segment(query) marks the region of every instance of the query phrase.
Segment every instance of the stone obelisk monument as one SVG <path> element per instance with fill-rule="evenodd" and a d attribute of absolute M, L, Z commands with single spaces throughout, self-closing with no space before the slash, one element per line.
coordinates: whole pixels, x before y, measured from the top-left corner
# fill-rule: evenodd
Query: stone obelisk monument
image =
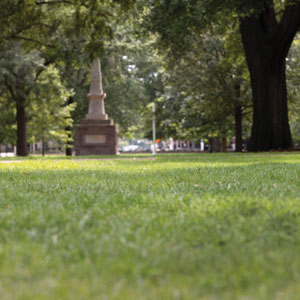
<path fill-rule="evenodd" d="M 107 95 L 103 92 L 102 83 L 102 78 L 100 60 L 99 58 L 93 62 L 91 70 L 91 80 L 90 91 L 87 97 L 89 101 L 89 107 L 85 119 L 80 122 L 80 124 L 75 127 L 75 149 L 76 155 L 88 155 L 111 154 L 118 154 L 118 126 L 113 124 L 113 120 L 109 120 L 108 116 L 105 112 L 104 100 Z"/>

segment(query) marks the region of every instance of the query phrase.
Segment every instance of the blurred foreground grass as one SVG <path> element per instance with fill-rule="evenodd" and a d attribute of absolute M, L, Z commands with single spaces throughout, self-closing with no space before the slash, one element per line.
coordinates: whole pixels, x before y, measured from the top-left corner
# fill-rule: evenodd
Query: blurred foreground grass
<path fill-rule="evenodd" d="M 9 162 L 0 160 L 0 300 L 88 299 L 190 299 L 213 300 L 297 300 L 300 296 L 300 154 L 280 154 L 203 154 L 147 156 L 126 156 L 110 160 L 81 160 L 55 158 L 27 159 Z"/>

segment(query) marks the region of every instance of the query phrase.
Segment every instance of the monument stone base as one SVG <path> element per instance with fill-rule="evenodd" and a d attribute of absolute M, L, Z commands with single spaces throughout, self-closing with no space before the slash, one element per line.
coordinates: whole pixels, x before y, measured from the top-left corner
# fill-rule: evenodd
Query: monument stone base
<path fill-rule="evenodd" d="M 100 155 L 104 154 L 115 155 L 119 154 L 118 149 L 118 143 L 119 137 L 118 126 L 113 124 L 113 120 L 99 120 L 85 119 L 75 126 L 75 152 L 76 156 L 81 155 Z"/>

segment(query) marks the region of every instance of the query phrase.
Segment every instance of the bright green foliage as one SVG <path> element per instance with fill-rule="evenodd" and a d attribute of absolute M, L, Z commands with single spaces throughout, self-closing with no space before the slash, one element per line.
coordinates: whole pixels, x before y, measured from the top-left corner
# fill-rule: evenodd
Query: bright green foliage
<path fill-rule="evenodd" d="M 218 0 L 188 0 L 184 1 L 172 0 L 152 0 L 147 2 L 148 9 L 146 11 L 148 14 L 144 22 L 147 27 L 153 31 L 158 32 L 160 36 L 160 40 L 163 47 L 172 51 L 174 55 L 179 55 L 184 51 L 189 49 L 186 40 L 192 32 L 199 32 L 205 28 L 210 27 L 212 22 L 216 24 L 225 25 L 232 24 L 236 21 L 238 17 L 260 12 L 264 7 L 264 1 L 258 0 L 230 0 L 226 1 Z"/>
<path fill-rule="evenodd" d="M 27 111 L 28 131 L 31 142 L 35 142 L 43 137 L 46 141 L 53 137 L 57 140 L 65 141 L 66 137 L 65 127 L 71 124 L 70 113 L 74 108 L 74 105 L 66 105 L 66 99 L 70 96 L 70 92 L 62 85 L 60 77 L 57 70 L 52 66 L 45 67 L 39 51 L 32 51 L 26 54 L 21 48 L 19 43 L 11 43 L 9 48 L 4 48 L 1 53 L 0 66 L 0 76 L 1 90 L 3 91 L 2 104 L 3 113 L 1 113 L 1 117 L 3 125 L 1 126 L 2 138 L 2 143 L 11 142 L 15 142 L 15 137 L 11 137 L 15 134 L 15 121 L 11 118 L 15 116 L 15 103 L 19 98 L 26 99 L 25 105 Z M 7 111 L 3 112 L 6 107 Z"/>
<path fill-rule="evenodd" d="M 143 136 L 145 118 L 144 114 L 145 106 L 149 100 L 148 91 L 146 90 L 144 78 L 148 75 L 148 70 L 144 70 L 146 65 L 150 65 L 147 60 L 149 56 L 148 44 L 138 40 L 135 31 L 132 18 L 130 18 L 130 12 L 126 14 L 110 25 L 114 28 L 114 35 L 112 39 L 105 42 L 104 46 L 103 55 L 100 55 L 103 79 L 103 88 L 107 95 L 105 102 L 105 108 L 110 118 L 119 124 L 121 136 Z M 66 86 L 74 91 L 74 95 L 71 100 L 77 104 L 76 108 L 72 114 L 74 124 L 78 124 L 86 115 L 88 108 L 88 100 L 86 96 L 89 90 L 90 78 L 90 60 L 86 53 L 82 52 L 82 48 L 80 43 L 81 39 L 80 38 L 73 48 L 71 43 L 66 47 L 64 56 L 58 65 L 63 81 Z"/>
<path fill-rule="evenodd" d="M 49 66 L 46 71 L 43 72 L 37 81 L 36 87 L 30 96 L 30 105 L 28 113 L 28 135 L 31 139 L 31 142 L 35 142 L 42 139 L 46 142 L 52 139 L 66 143 L 68 137 L 68 133 L 64 128 L 72 126 L 71 112 L 75 109 L 76 103 L 67 105 L 67 101 L 71 94 L 61 83 L 61 79 L 57 71 L 53 66 Z"/>
<path fill-rule="evenodd" d="M 291 48 L 287 62 L 287 82 L 289 93 L 289 104 L 290 108 L 289 110 L 291 129 L 295 143 L 299 145 L 300 143 L 300 84 L 299 86 L 300 78 L 300 41 L 298 36 L 294 42 Z"/>
<path fill-rule="evenodd" d="M 14 115 L 14 107 L 11 103 L 6 101 L 5 97 L 0 97 L 0 144 L 15 144 L 16 136 L 15 116 Z M 2 92 L 1 88 L 0 92 Z"/>
<path fill-rule="evenodd" d="M 203 51 L 203 47 L 196 48 L 190 40 L 205 40 L 207 31 L 213 28 L 226 28 L 230 30 L 240 27 L 245 52 L 247 56 L 247 62 L 251 75 L 251 82 L 253 102 L 253 124 L 249 148 L 253 151 L 261 150 L 292 148 L 292 141 L 289 129 L 287 113 L 284 104 L 281 111 L 280 103 L 286 102 L 285 77 L 285 66 L 284 62 L 293 39 L 299 27 L 300 1 L 260 0 L 231 0 L 227 1 L 211 0 L 196 0 L 188 1 L 166 0 L 154 0 L 148 2 L 144 24 L 148 29 L 159 34 L 159 44 L 174 64 L 180 65 L 181 60 L 185 55 L 189 56 L 193 53 Z M 210 130 L 220 127 L 227 132 L 228 112 L 221 107 L 219 100 L 209 105 L 213 114 L 207 115 L 213 126 L 209 123 Z M 222 74 L 221 69 L 216 69 L 212 64 L 211 72 L 214 76 L 210 76 L 210 72 L 205 73 L 207 83 L 213 86 Z M 226 82 L 222 79 L 220 96 L 227 99 L 231 89 Z M 210 95 L 212 99 L 218 99 L 218 85 L 211 94 L 210 88 L 205 88 L 205 93 Z M 192 103 L 188 109 L 196 115 L 204 109 Z M 227 48 L 232 59 L 236 51 L 236 47 L 232 44 Z M 281 62 L 283 65 L 279 72 L 275 71 L 268 72 L 272 66 L 278 66 Z M 266 75 L 256 66 L 263 66 L 270 64 L 266 69 Z M 274 84 L 274 74 L 278 75 L 278 82 L 282 78 L 283 83 Z M 179 93 L 174 93 L 177 99 L 182 102 L 185 98 Z M 226 59 L 226 65 L 232 64 L 233 67 L 235 61 Z M 214 119 L 225 120 L 225 122 L 215 124 Z M 270 92 L 282 86 L 282 92 Z M 240 51 L 235 59 L 240 60 L 242 55 Z M 201 65 L 191 64 L 194 70 Z M 284 95 L 281 100 L 276 98 L 276 95 Z M 203 117 L 198 116 L 200 127 Z M 202 95 L 198 92 L 196 96 L 200 100 Z M 196 125 L 197 116 L 191 122 Z M 232 76 L 236 76 L 234 71 L 230 70 Z M 226 41 L 226 33 L 221 34 Z M 277 110 L 280 118 L 274 115 Z M 278 120 L 274 123 L 268 120 Z M 238 30 L 233 34 L 238 35 Z"/>
<path fill-rule="evenodd" d="M 115 28 L 114 37 L 112 41 L 106 45 L 105 52 L 102 61 L 104 88 L 107 93 L 107 97 L 105 101 L 105 107 L 110 117 L 116 121 L 120 126 L 120 136 L 142 138 L 147 130 L 145 125 L 148 115 L 147 104 L 155 99 L 158 88 L 156 74 L 161 58 L 155 53 L 153 37 L 145 37 L 138 34 L 139 26 L 135 10 L 131 9 L 123 17 L 119 18 L 114 27 Z"/>
<path fill-rule="evenodd" d="M 6 98 L 14 101 L 17 99 L 22 98 L 26 99 L 36 82 L 37 76 L 43 69 L 43 60 L 39 51 L 32 51 L 26 54 L 19 42 L 6 43 L 3 47 L 0 47 L 0 80 L 1 88 L 5 93 Z M 28 105 L 28 102 L 25 103 Z"/>
<path fill-rule="evenodd" d="M 0 35 L 1 39 L 21 40 L 26 41 L 29 48 L 38 47 L 46 53 L 49 61 L 59 56 L 58 50 L 64 51 L 64 43 L 69 43 L 77 37 L 81 35 L 84 49 L 91 55 L 96 55 L 103 49 L 104 41 L 112 35 L 112 29 L 109 24 L 118 14 L 122 13 L 122 9 L 129 7 L 133 1 L 129 0 L 108 1 L 90 0 L 47 1 L 31 0 L 22 1 L 16 0 L 2 0 L 0 5 Z"/>
<path fill-rule="evenodd" d="M 240 39 L 238 35 L 238 20 L 242 17 L 260 13 L 266 4 L 273 1 L 233 0 L 224 1 L 216 0 L 137 0 L 102 1 L 98 0 L 30 0 L 26 1 L 10 0 L 2 0 L 0 4 L 0 39 L 1 49 L 11 41 L 18 45 L 17 49 L 8 50 L 0 64 L 0 81 L 5 72 L 10 72 L 10 66 L 20 64 L 19 68 L 32 60 L 30 72 L 18 74 L 22 92 L 27 99 L 27 104 L 34 98 L 31 89 L 38 90 L 36 77 L 51 64 L 60 71 L 62 89 L 74 91 L 68 103 L 74 102 L 78 105 L 71 115 L 76 125 L 87 112 L 88 102 L 86 96 L 89 86 L 89 66 L 93 57 L 100 56 L 103 70 L 104 88 L 108 95 L 106 99 L 106 109 L 110 117 L 120 124 L 121 136 L 151 136 L 151 111 L 148 104 L 152 101 L 157 101 L 158 137 L 198 138 L 202 136 L 232 135 L 234 105 L 242 105 L 248 114 L 249 90 L 249 76 L 245 69 L 245 59 L 242 54 Z M 141 36 L 137 33 L 142 23 L 155 32 L 159 32 L 160 44 L 164 46 L 164 54 L 159 53 L 152 47 L 157 36 Z M 284 8 L 297 2 L 276 0 L 274 3 L 279 20 Z M 297 98 L 296 78 L 293 84 L 289 86 L 293 94 L 291 98 Z M 9 97 L 10 90 L 1 88 L 2 100 Z M 291 125 L 297 135 L 298 121 L 294 115 Z M 3 115 L 2 120 L 10 117 L 12 113 L 11 108 L 7 116 Z M 237 85 L 242 90 L 239 97 L 236 91 Z M 11 81 L 11 85 L 16 89 L 16 81 Z M 9 55 L 13 56 L 14 63 L 10 62 Z M 138 5 L 132 8 L 134 1 Z"/>
<path fill-rule="evenodd" d="M 37 299 L 41 300 L 72 299 L 133 299 L 262 300 L 298 300 L 300 279 L 300 210 L 299 193 L 300 155 L 282 153 L 269 155 L 264 154 L 250 155 L 167 155 L 154 158 L 125 156 L 112 160 L 54 160 L 50 158 L 25 160 L 9 163 L 0 160 L 0 295 L 3 300 Z"/>
<path fill-rule="evenodd" d="M 107 53 L 102 59 L 104 86 L 107 97 L 105 101 L 105 107 L 109 117 L 113 119 L 120 125 L 120 135 L 130 137 L 132 133 L 137 136 L 143 135 L 144 118 L 143 113 L 146 103 L 149 101 L 147 95 L 143 82 L 141 82 L 138 73 L 138 64 L 140 60 L 140 56 L 143 51 L 143 46 L 131 35 L 130 31 L 126 31 L 124 27 L 118 27 L 113 43 L 107 48 Z"/>
<path fill-rule="evenodd" d="M 162 40 L 174 42 L 177 46 L 179 48 L 184 45 L 178 45 L 184 40 L 186 35 L 188 35 L 193 31 L 197 31 L 211 25 L 212 22 L 218 24 L 231 24 L 241 17 L 249 16 L 255 14 L 259 15 L 265 8 L 267 4 L 273 3 L 275 8 L 278 12 L 278 18 L 282 15 L 282 11 L 285 7 L 299 2 L 299 0 L 228 0 L 224 1 L 220 0 L 150 0 L 143 4 L 147 6 L 146 12 L 148 13 L 145 23 L 153 30 L 158 32 L 161 34 Z M 143 3 L 143 0 L 137 1 Z M 181 26 L 185 24 L 188 26 Z"/>
<path fill-rule="evenodd" d="M 17 42 L 11 42 L 0 45 L 0 86 L 1 98 L 0 105 L 1 109 L 0 114 L 1 121 L 0 122 L 0 143 L 7 143 L 16 144 L 16 130 L 17 126 L 16 117 L 16 104 L 21 101 L 24 107 L 28 107 L 30 101 L 29 97 L 36 84 L 37 77 L 44 71 L 43 62 L 39 51 L 32 51 L 28 53 L 25 53 L 21 46 L 21 44 Z"/>
<path fill-rule="evenodd" d="M 68 100 L 77 104 L 76 109 L 71 113 L 75 124 L 84 118 L 87 111 L 88 101 L 86 97 L 89 87 L 89 75 L 91 59 L 96 56 L 101 58 L 104 86 L 108 96 L 106 100 L 106 109 L 110 117 L 120 125 L 120 135 L 143 135 L 144 117 L 142 112 L 148 101 L 148 94 L 141 79 L 148 75 L 137 66 L 145 63 L 146 51 L 146 45 L 137 39 L 130 14 L 124 12 L 131 7 L 134 1 L 129 0 L 109 1 L 87 0 L 83 1 L 72 0 L 70 1 L 31 1 L 25 2 L 11 1 L 2 12 L 5 17 L 8 13 L 10 18 L 0 21 L 0 28 L 5 39 L 22 40 L 24 47 L 28 52 L 33 49 L 39 49 L 39 53 L 44 59 L 45 65 L 54 64 L 60 72 L 63 86 L 74 91 L 74 95 Z M 129 65 L 135 65 L 135 70 L 129 72 Z M 17 21 L 22 15 L 23 21 Z M 24 27 L 25 21 L 29 28 Z"/>
<path fill-rule="evenodd" d="M 217 28 L 212 28 L 200 36 L 192 35 L 188 38 L 189 49 L 184 52 L 179 58 L 174 58 L 166 57 L 167 63 L 161 74 L 164 79 L 163 83 L 165 88 L 158 103 L 162 109 L 159 111 L 161 122 L 164 126 L 164 130 L 174 137 L 190 139 L 198 139 L 205 136 L 216 137 L 225 137 L 229 135 L 233 136 L 234 120 L 234 114 L 236 106 L 242 107 L 243 112 L 246 113 L 251 102 L 249 77 L 245 60 L 242 54 L 241 42 L 236 29 L 224 31 Z"/>
<path fill-rule="evenodd" d="M 65 75 L 69 72 L 73 75 L 64 76 L 64 85 L 70 88 L 76 86 L 75 93 L 75 101 L 82 92 L 78 85 L 84 84 L 85 75 L 83 75 L 83 81 L 78 70 L 82 65 L 82 61 L 86 63 L 100 54 L 103 54 L 104 44 L 112 38 L 113 30 L 111 24 L 123 10 L 131 6 L 134 1 L 130 0 L 105 1 L 93 0 L 82 0 L 84 1 L 72 0 L 67 1 L 61 0 L 55 1 L 31 0 L 26 1 L 12 0 L 2 0 L 0 6 L 0 49 L 4 45 L 11 42 L 21 42 L 20 44 L 25 56 L 36 52 L 43 60 L 44 67 L 50 64 L 58 64 L 62 74 Z M 26 118 L 19 118 L 18 135 L 20 148 L 19 155 L 26 155 L 26 136 L 25 131 L 26 121 L 20 121 Z M 30 93 L 30 89 L 26 89 L 26 93 L 18 103 L 22 103 L 22 111 L 24 111 L 24 102 L 30 103 L 28 96 Z M 75 80 L 73 74 L 78 76 Z M 13 89 L 17 87 L 13 83 Z M 32 63 L 33 68 L 36 65 Z M 0 73 L 2 72 L 0 65 Z M 76 72 L 72 72 L 75 68 Z"/>

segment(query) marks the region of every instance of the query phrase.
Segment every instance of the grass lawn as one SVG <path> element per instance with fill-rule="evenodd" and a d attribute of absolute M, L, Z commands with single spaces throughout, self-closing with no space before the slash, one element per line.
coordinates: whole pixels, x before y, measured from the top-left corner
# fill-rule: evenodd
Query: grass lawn
<path fill-rule="evenodd" d="M 236 300 L 300 300 L 300 154 L 276 153 L 272 154 L 188 154 L 149 156 L 124 156 L 128 159 L 86 160 L 60 159 L 51 157 L 17 160 L 8 163 L 5 159 L 0 159 L 0 300 L 50 300 L 159 299 Z"/>

